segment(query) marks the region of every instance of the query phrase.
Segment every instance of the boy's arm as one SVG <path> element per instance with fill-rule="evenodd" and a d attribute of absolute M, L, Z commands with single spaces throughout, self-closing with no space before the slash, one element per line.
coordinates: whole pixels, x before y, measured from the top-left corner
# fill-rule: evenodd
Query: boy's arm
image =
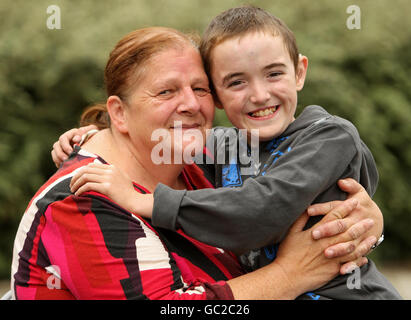
<path fill-rule="evenodd" d="M 290 226 L 305 209 L 322 193 L 331 188 L 337 188 L 336 183 L 339 178 L 350 177 L 360 179 L 352 165 L 353 159 L 358 157 L 359 140 L 345 127 L 331 123 L 323 123 L 304 134 L 288 153 L 284 154 L 277 160 L 273 169 L 268 171 L 265 175 L 247 179 L 241 188 L 206 189 L 193 191 L 176 191 L 164 185 L 158 185 L 154 193 L 153 224 L 170 229 L 183 228 L 188 234 L 201 241 L 237 252 L 242 252 L 280 241 Z M 321 199 L 324 201 L 344 199 L 346 194 L 339 192 L 334 199 Z"/>

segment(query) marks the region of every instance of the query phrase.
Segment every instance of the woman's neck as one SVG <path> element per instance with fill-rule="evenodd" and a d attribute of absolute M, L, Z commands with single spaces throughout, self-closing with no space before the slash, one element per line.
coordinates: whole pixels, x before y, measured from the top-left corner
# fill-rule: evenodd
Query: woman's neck
<path fill-rule="evenodd" d="M 184 189 L 185 185 L 180 176 L 184 165 L 164 164 L 157 165 L 152 162 L 151 157 L 151 150 L 136 149 L 127 137 L 109 129 L 105 129 L 100 131 L 82 146 L 82 148 L 101 157 L 110 164 L 115 166 L 128 175 L 131 180 L 143 186 L 150 191 L 153 192 L 158 183 L 162 183 L 175 189 Z"/>

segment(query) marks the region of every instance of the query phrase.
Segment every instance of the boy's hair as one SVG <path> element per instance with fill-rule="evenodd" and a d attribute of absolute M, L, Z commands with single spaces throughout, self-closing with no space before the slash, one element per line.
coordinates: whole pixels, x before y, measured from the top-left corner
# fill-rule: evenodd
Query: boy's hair
<path fill-rule="evenodd" d="M 243 7 L 232 8 L 223 12 L 213 19 L 204 32 L 200 45 L 200 51 L 204 64 L 205 69 L 211 80 L 211 55 L 212 51 L 217 45 L 226 40 L 235 37 L 239 37 L 254 32 L 266 32 L 270 33 L 274 36 L 281 36 L 293 62 L 295 70 L 297 69 L 299 54 L 295 37 L 291 30 L 278 18 L 264 10 L 253 6 L 241 6 Z"/>

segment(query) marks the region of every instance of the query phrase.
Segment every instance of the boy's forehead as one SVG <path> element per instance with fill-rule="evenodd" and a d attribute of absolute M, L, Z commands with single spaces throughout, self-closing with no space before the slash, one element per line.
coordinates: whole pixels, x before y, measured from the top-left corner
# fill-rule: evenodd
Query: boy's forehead
<path fill-rule="evenodd" d="M 230 54 L 252 58 L 253 56 L 257 56 L 262 53 L 263 50 L 273 56 L 277 55 L 286 55 L 286 57 L 290 58 L 289 52 L 284 40 L 280 34 L 275 34 L 272 32 L 248 32 L 241 34 L 225 38 L 215 45 L 211 53 L 211 57 L 214 63 L 216 58 L 226 59 L 230 57 Z M 221 55 L 221 51 L 226 51 L 226 55 Z M 215 54 L 217 51 L 219 54 Z"/>

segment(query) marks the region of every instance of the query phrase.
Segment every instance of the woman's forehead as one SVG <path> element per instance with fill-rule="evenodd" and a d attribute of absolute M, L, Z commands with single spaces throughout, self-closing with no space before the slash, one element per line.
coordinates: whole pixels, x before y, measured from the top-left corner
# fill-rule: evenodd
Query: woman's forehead
<path fill-rule="evenodd" d="M 171 78 L 174 76 L 189 75 L 194 78 L 206 78 L 206 76 L 199 51 L 192 47 L 188 47 L 183 49 L 168 49 L 155 55 L 145 64 L 142 76 L 142 81 L 152 78 L 161 79 Z"/>

